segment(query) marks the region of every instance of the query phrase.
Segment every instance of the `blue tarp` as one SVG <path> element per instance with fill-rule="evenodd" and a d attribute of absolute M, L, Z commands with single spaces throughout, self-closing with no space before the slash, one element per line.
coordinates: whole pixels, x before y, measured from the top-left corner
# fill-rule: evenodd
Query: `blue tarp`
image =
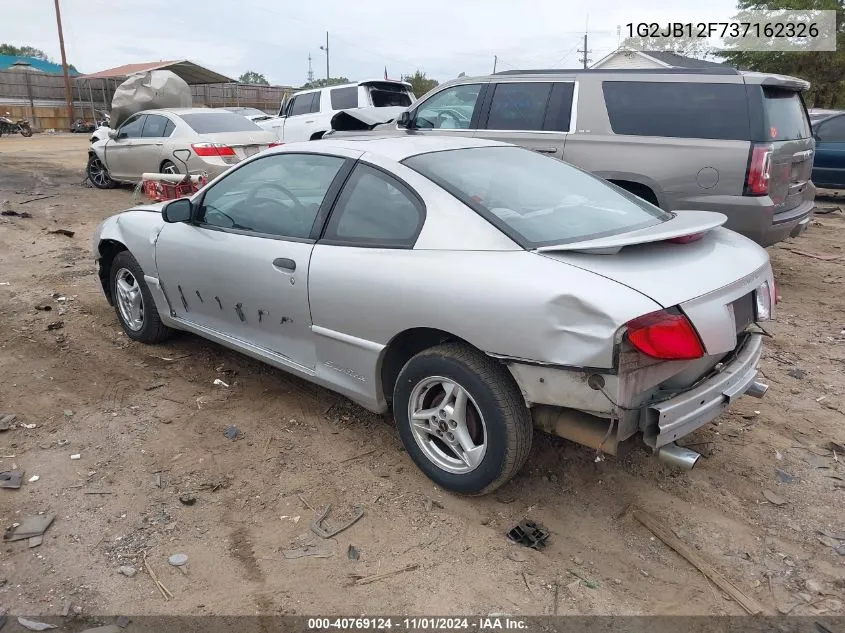
<path fill-rule="evenodd" d="M 9 70 L 15 62 L 20 61 L 28 63 L 33 69 L 47 74 L 58 75 L 63 74 L 62 65 L 31 57 L 4 55 L 0 55 L 0 70 Z M 69 68 L 69 76 L 79 76 L 82 74 L 72 68 Z"/>

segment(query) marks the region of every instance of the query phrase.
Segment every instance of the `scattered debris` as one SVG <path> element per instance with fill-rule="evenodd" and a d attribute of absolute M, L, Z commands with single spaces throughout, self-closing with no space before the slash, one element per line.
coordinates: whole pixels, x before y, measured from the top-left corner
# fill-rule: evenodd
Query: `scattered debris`
<path fill-rule="evenodd" d="M 775 471 L 778 478 L 782 483 L 793 483 L 795 480 L 795 476 L 779 468 L 776 468 Z"/>
<path fill-rule="evenodd" d="M 43 542 L 43 536 L 35 536 L 31 537 L 27 540 L 28 548 L 34 548 L 40 546 Z"/>
<path fill-rule="evenodd" d="M 63 235 L 72 238 L 75 234 L 75 232 L 67 229 L 59 228 L 61 229 L 57 229 L 48 231 L 49 234 L 54 234 Z"/>
<path fill-rule="evenodd" d="M 11 210 L 5 210 L 1 212 L 0 211 L 0 215 L 5 216 L 17 217 L 24 218 L 32 218 L 31 214 L 27 212 L 19 212 Z"/>
<path fill-rule="evenodd" d="M 330 538 L 342 532 L 350 527 L 363 517 L 364 510 L 362 505 L 353 506 L 352 517 L 336 529 L 332 529 L 325 525 L 324 521 L 331 509 L 331 504 L 328 504 L 315 518 L 311 523 L 310 528 L 312 532 L 324 539 Z"/>
<path fill-rule="evenodd" d="M 127 627 L 131 620 L 128 616 L 116 616 L 114 624 L 118 627 L 122 629 Z"/>
<path fill-rule="evenodd" d="M 64 410 L 64 415 L 69 418 L 72 417 L 73 417 L 74 413 L 72 410 Z"/>
<path fill-rule="evenodd" d="M 815 259 L 823 261 L 833 261 L 837 260 L 841 257 L 837 255 L 821 255 L 812 253 L 797 249 L 786 249 L 796 254 Z"/>
<path fill-rule="evenodd" d="M 111 624 L 93 628 L 83 630 L 79 633 L 121 633 L 121 627 L 116 624 Z"/>
<path fill-rule="evenodd" d="M 3 535 L 3 541 L 10 542 L 28 539 L 32 537 L 43 535 L 55 519 L 55 514 L 26 517 L 15 526 L 8 528 Z"/>
<path fill-rule="evenodd" d="M 188 557 L 186 554 L 178 553 L 170 556 L 168 560 L 169 564 L 173 566 L 180 567 L 185 565 L 188 561 Z"/>
<path fill-rule="evenodd" d="M 324 558 L 328 558 L 334 555 L 335 549 L 333 542 L 321 541 L 316 541 L 305 544 L 301 547 L 282 551 L 285 559 L 296 559 L 305 557 Z"/>
<path fill-rule="evenodd" d="M 823 535 L 817 537 L 818 541 L 824 545 L 831 548 L 835 549 L 840 546 L 840 541 L 837 540 L 825 534 L 821 534 Z"/>
<path fill-rule="evenodd" d="M 19 624 L 29 630 L 34 631 L 43 631 L 58 628 L 54 625 L 27 619 L 19 616 L 17 619 Z"/>
<path fill-rule="evenodd" d="M 522 563 L 528 560 L 527 556 L 521 552 L 517 550 L 512 550 L 507 553 L 507 558 L 515 562 Z"/>
<path fill-rule="evenodd" d="M 786 504 L 787 500 L 772 492 L 768 490 L 764 490 L 763 495 L 769 502 L 776 506 L 781 506 Z"/>
<path fill-rule="evenodd" d="M 240 434 L 238 427 L 234 425 L 228 425 L 224 431 L 224 434 L 227 439 L 234 440 L 238 438 Z"/>
<path fill-rule="evenodd" d="M 825 469 L 830 468 L 830 464 L 829 460 L 825 457 L 820 456 L 816 455 L 811 455 L 805 458 L 806 463 L 815 468 Z"/>
<path fill-rule="evenodd" d="M 179 495 L 179 500 L 183 505 L 190 506 L 194 505 L 196 502 L 196 497 L 192 492 L 187 492 Z"/>
<path fill-rule="evenodd" d="M 74 454 L 70 456 L 71 461 L 72 460 L 80 460 L 81 458 L 81 454 Z"/>
<path fill-rule="evenodd" d="M 136 568 L 128 565 L 124 565 L 119 567 L 117 571 L 120 574 L 129 578 L 131 578 L 135 576 L 137 572 Z"/>
<path fill-rule="evenodd" d="M 807 372 L 805 370 L 798 368 L 794 368 L 786 372 L 790 377 L 801 380 L 807 376 Z"/>
<path fill-rule="evenodd" d="M 524 520 L 511 529 L 507 534 L 508 539 L 512 542 L 520 544 L 533 549 L 539 550 L 545 547 L 549 532 L 543 527 L 532 521 Z"/>
<path fill-rule="evenodd" d="M 166 383 L 164 382 L 158 382 L 150 385 L 144 388 L 145 391 L 152 391 L 162 387 L 166 385 Z"/>
<path fill-rule="evenodd" d="M 47 331 L 53 331 L 64 328 L 64 322 L 60 320 L 58 321 L 52 322 L 47 325 L 46 328 Z"/>
<path fill-rule="evenodd" d="M 228 388 L 230 385 L 222 380 L 218 378 L 213 381 L 214 385 L 218 386 L 222 386 Z"/>
<path fill-rule="evenodd" d="M 419 564 L 413 563 L 415 564 L 410 564 L 396 570 L 373 575 L 372 576 L 362 577 L 356 575 L 352 575 L 354 584 L 361 585 L 373 583 L 395 575 L 415 570 L 419 568 Z"/>
<path fill-rule="evenodd" d="M 21 486 L 22 473 L 19 471 L 7 471 L 3 472 L 0 472 L 0 488 L 15 489 L 19 489 Z"/>
<path fill-rule="evenodd" d="M 21 427 L 25 429 L 31 430 L 36 428 L 37 425 L 33 423 L 32 424 L 22 423 L 21 422 Z"/>
<path fill-rule="evenodd" d="M 349 560 L 356 561 L 360 559 L 360 553 L 358 549 L 354 546 L 351 543 L 348 547 L 347 554 Z"/>
<path fill-rule="evenodd" d="M 31 476 L 28 480 L 29 483 L 34 483 L 38 481 L 39 481 L 40 477 L 37 475 Z"/>
<path fill-rule="evenodd" d="M 756 615 L 764 611 L 763 607 L 753 598 L 745 594 L 696 553 L 693 549 L 680 540 L 648 514 L 639 509 L 635 508 L 632 513 L 637 520 L 662 541 L 684 558 L 723 591 L 731 597 L 751 615 Z"/>
<path fill-rule="evenodd" d="M 439 502 L 435 500 L 430 498 L 426 498 L 424 503 L 424 507 L 427 512 L 431 512 L 435 507 L 442 509 L 443 505 Z"/>
<path fill-rule="evenodd" d="M 829 538 L 845 541 L 845 532 L 835 532 L 824 529 L 820 529 L 816 531 L 820 534 L 825 536 Z"/>
<path fill-rule="evenodd" d="M 579 582 L 583 582 L 585 586 L 591 589 L 595 589 L 599 588 L 599 584 L 587 578 L 582 574 L 576 570 L 569 568 L 568 567 L 567 571 L 578 578 Z"/>

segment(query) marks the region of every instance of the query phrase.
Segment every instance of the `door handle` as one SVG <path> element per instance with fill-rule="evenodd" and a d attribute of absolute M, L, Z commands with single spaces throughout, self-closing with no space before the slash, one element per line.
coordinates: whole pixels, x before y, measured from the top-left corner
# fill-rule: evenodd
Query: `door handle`
<path fill-rule="evenodd" d="M 305 123 L 307 124 L 314 123 L 314 120 L 306 120 Z"/>
<path fill-rule="evenodd" d="M 557 147 L 551 146 L 546 147 L 528 147 L 528 149 L 531 149 L 537 152 L 542 153 L 552 154 L 557 152 Z"/>
<path fill-rule="evenodd" d="M 274 267 L 290 272 L 295 271 L 296 267 L 295 261 L 289 258 L 278 258 L 273 261 Z"/>

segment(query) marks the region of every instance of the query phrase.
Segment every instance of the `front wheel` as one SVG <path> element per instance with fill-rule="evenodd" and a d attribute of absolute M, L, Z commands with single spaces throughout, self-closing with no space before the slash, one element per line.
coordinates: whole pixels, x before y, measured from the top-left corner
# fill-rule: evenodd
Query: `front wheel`
<path fill-rule="evenodd" d="M 431 479 L 443 488 L 460 494 L 479 495 L 493 491 L 508 481 L 522 468 L 529 454 L 533 430 L 530 413 L 516 384 L 504 368 L 482 353 L 462 343 L 448 343 L 425 350 L 410 359 L 399 374 L 394 391 L 394 415 L 403 445 L 418 467 Z"/>
<path fill-rule="evenodd" d="M 124 331 L 131 339 L 148 344 L 160 343 L 172 335 L 173 330 L 162 324 L 151 294 L 143 276 L 143 271 L 135 258 L 127 251 L 122 251 L 115 256 L 110 269 L 110 280 L 111 294 L 116 312 Z"/>
<path fill-rule="evenodd" d="M 21 133 L 23 137 L 30 137 L 33 135 L 33 131 L 29 125 L 21 125 L 20 128 L 20 133 Z"/>
<path fill-rule="evenodd" d="M 92 154 L 89 158 L 86 169 L 88 178 L 94 187 L 101 189 L 109 189 L 114 188 L 116 184 L 111 178 L 107 169 L 100 159 L 96 155 Z"/>

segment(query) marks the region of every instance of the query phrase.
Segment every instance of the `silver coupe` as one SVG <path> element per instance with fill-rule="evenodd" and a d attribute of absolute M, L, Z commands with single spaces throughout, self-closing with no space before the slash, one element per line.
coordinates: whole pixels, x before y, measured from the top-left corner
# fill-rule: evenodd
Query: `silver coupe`
<path fill-rule="evenodd" d="M 634 436 L 665 461 L 690 469 L 699 455 L 675 442 L 712 420 L 744 393 L 761 398 L 768 386 L 756 381 L 762 341 L 757 323 L 772 318 L 776 295 L 768 254 L 753 242 L 722 227 L 726 217 L 709 211 L 666 212 L 598 178 L 552 158 L 504 143 L 466 138 L 399 138 L 339 139 L 284 145 L 246 160 L 213 181 L 193 197 L 130 209 L 104 221 L 92 241 L 103 289 L 128 337 L 144 343 L 161 343 L 176 330 L 192 332 L 342 394 L 378 413 L 391 407 L 403 444 L 418 467 L 439 486 L 463 494 L 481 494 L 499 487 L 518 472 L 528 457 L 534 426 L 615 456 Z"/>

